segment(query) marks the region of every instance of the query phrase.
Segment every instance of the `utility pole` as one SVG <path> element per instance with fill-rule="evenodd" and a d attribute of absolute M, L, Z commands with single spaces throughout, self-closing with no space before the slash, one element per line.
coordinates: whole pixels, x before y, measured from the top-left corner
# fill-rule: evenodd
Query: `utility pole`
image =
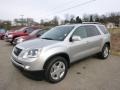
<path fill-rule="evenodd" d="M 21 16 L 21 20 L 22 20 L 21 24 L 23 27 L 23 22 L 24 24 L 23 19 L 24 15 L 20 15 Z"/>
<path fill-rule="evenodd" d="M 120 26 L 120 16 L 119 18 L 119 28 Z"/>

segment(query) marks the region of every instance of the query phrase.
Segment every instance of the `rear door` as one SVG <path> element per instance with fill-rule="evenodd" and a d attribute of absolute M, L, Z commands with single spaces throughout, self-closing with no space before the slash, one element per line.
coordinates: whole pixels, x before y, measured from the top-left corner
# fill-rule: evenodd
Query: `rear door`
<path fill-rule="evenodd" d="M 95 25 L 86 25 L 85 27 L 87 34 L 87 42 L 89 50 L 88 48 L 88 54 L 91 55 L 96 53 L 100 51 L 101 46 L 102 42 L 102 39 L 101 34 Z"/>

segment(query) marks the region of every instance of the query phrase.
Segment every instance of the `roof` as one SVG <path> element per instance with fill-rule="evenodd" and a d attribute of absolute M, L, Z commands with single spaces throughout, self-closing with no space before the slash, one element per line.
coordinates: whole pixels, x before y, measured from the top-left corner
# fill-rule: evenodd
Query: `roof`
<path fill-rule="evenodd" d="M 60 25 L 61 26 L 76 26 L 74 27 L 85 25 L 103 25 L 101 23 L 97 22 L 84 22 L 80 24 L 72 24 Z"/>

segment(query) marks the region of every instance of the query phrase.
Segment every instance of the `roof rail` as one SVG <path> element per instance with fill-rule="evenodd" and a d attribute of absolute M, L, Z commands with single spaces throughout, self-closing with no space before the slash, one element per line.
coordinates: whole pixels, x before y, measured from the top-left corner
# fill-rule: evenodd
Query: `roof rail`
<path fill-rule="evenodd" d="M 96 22 L 82 22 L 82 24 L 100 24 L 102 23 Z"/>

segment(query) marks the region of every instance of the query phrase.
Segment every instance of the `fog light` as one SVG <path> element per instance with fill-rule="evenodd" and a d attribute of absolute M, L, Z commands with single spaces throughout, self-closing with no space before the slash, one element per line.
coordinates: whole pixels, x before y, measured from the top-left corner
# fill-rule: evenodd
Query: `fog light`
<path fill-rule="evenodd" d="M 25 66 L 25 69 L 29 69 L 31 67 L 29 66 Z"/>

